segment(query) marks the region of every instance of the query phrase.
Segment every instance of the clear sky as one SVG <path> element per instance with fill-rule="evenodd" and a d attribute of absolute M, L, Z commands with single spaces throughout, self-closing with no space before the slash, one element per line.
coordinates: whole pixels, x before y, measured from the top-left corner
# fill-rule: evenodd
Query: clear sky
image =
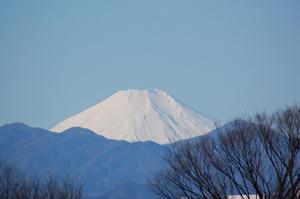
<path fill-rule="evenodd" d="M 263 110 L 270 112 L 290 104 L 300 103 L 300 0 L 293 0 L 253 0 L 249 1 L 233 0 L 135 0 L 55 1 L 28 0 L 24 1 L 2 0 L 0 4 L 0 124 L 18 121 L 45 128 L 51 128 L 58 122 L 97 103 L 121 89 L 134 88 L 140 89 L 151 88 L 161 88 L 196 110 L 220 121 L 225 122 L 239 115 Z"/>

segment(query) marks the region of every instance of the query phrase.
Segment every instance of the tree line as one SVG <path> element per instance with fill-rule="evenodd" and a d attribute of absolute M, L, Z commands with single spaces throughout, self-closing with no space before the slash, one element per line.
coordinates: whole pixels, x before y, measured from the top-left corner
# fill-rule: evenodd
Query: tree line
<path fill-rule="evenodd" d="M 0 161 L 0 198 L 3 199 L 82 199 L 82 186 L 77 184 L 74 180 L 69 177 L 65 177 L 63 180 L 59 180 L 58 178 L 53 175 L 49 175 L 46 179 L 35 178 L 31 177 L 27 177 L 20 171 L 15 168 L 5 160 L 2 158 Z"/>
<path fill-rule="evenodd" d="M 195 139 L 188 142 L 175 143 L 170 149 L 165 158 L 167 164 L 166 168 L 155 176 L 151 181 L 151 185 L 152 189 L 159 197 L 173 199 L 178 198 L 195 199 L 193 198 L 206 199 L 224 199 L 231 195 L 238 195 L 240 198 L 249 199 L 253 193 L 260 199 L 300 199 L 300 106 L 294 105 L 269 115 L 262 113 L 243 119 L 239 118 L 226 127 L 218 127 L 215 134 L 204 136 L 199 139 Z"/>

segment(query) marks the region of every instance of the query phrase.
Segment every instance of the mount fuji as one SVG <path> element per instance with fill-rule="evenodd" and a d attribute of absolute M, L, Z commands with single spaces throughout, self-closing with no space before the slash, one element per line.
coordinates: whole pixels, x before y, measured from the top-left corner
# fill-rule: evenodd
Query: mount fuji
<path fill-rule="evenodd" d="M 214 129 L 214 121 L 206 117 L 177 100 L 166 92 L 159 89 L 143 90 L 137 90 L 131 89 L 117 92 L 105 100 L 89 108 L 82 112 L 63 121 L 58 124 L 51 130 L 55 132 L 62 132 L 72 127 L 79 127 L 88 129 L 109 139 L 118 140 L 124 140 L 129 142 L 144 141 L 152 141 L 159 144 L 163 144 L 191 138 L 196 136 L 203 135 Z"/>
<path fill-rule="evenodd" d="M 120 91 L 105 100 L 70 118 L 60 123 L 50 131 L 44 129 L 31 127 L 21 123 L 16 123 L 0 126 L 0 156 L 17 166 L 22 171 L 26 172 L 26 175 L 44 178 L 50 173 L 54 174 L 59 177 L 69 176 L 77 180 L 84 185 L 84 195 L 89 199 L 101 198 L 110 199 L 121 199 L 138 198 L 149 199 L 156 197 L 149 189 L 148 182 L 154 174 L 165 168 L 163 158 L 170 147 L 168 143 L 191 138 L 196 139 L 201 135 L 214 135 L 214 122 L 180 102 L 164 91 L 157 89 L 151 90 L 128 90 Z"/>

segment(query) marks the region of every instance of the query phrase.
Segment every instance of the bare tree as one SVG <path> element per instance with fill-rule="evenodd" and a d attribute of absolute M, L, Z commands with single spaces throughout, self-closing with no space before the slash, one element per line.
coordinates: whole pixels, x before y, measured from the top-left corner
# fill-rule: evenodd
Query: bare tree
<path fill-rule="evenodd" d="M 49 175 L 46 180 L 41 180 L 38 178 L 32 178 L 28 179 L 19 171 L 6 162 L 5 160 L 1 159 L 0 162 L 0 198 L 3 199 L 82 199 L 82 186 L 75 183 L 76 182 L 67 176 L 62 182 L 52 175 Z"/>
<path fill-rule="evenodd" d="M 165 158 L 167 164 L 167 168 L 156 175 L 151 182 L 152 188 L 155 193 L 163 198 L 192 198 L 215 199 L 227 198 L 230 195 L 237 194 L 242 198 L 246 198 L 250 199 L 250 194 L 255 194 L 262 199 L 295 199 L 299 198 L 300 178 L 300 107 L 296 105 L 274 113 L 270 116 L 263 114 L 258 114 L 254 117 L 246 120 L 236 119 L 229 127 L 223 128 L 217 128 L 217 135 L 205 136 L 199 139 L 179 144 L 174 144 Z"/>

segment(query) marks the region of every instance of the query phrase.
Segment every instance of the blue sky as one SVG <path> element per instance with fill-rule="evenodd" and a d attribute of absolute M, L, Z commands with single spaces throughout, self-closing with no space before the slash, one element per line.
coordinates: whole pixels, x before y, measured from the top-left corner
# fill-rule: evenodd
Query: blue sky
<path fill-rule="evenodd" d="M 239 1 L 195 0 L 179 1 L 175 0 L 95 1 L 47 1 L 29 0 L 25 1 L 3 0 L 0 4 L 0 124 L 20 121 L 35 126 L 50 128 L 60 121 L 104 99 L 120 89 L 135 88 L 139 89 L 152 88 L 161 88 L 195 109 L 215 119 L 224 122 L 242 114 L 252 114 L 258 111 L 270 112 L 288 105 L 300 102 L 300 1 L 296 0 L 277 1 L 265 0 Z"/>

